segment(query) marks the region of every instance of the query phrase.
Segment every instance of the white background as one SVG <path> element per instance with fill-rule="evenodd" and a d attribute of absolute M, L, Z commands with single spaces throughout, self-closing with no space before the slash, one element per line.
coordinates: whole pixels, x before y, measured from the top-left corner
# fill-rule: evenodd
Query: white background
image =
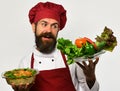
<path fill-rule="evenodd" d="M 91 38 L 92 40 L 103 31 L 104 27 L 106 26 L 110 28 L 114 31 L 114 35 L 116 36 L 118 41 L 118 45 L 114 50 L 113 52 L 107 52 L 100 57 L 100 60 L 98 64 L 96 69 L 96 73 L 97 79 L 100 84 L 100 91 L 119 91 L 120 89 L 120 70 L 119 72 L 120 66 L 120 53 L 119 55 L 120 47 L 120 31 L 119 33 L 120 27 L 120 1 L 118 0 L 49 0 L 51 1 L 62 4 L 65 8 L 67 11 L 68 20 L 65 28 L 60 32 L 59 33 L 59 37 L 70 38 L 73 42 L 75 38 L 79 37 L 83 37 L 85 36 Z M 20 60 L 24 55 L 34 44 L 34 35 L 32 31 L 31 26 L 28 19 L 28 13 L 29 9 L 40 1 L 47 1 L 45 0 L 0 0 L 0 63 L 0 74 L 5 71 L 8 70 L 13 69 L 18 67 L 18 64 Z M 13 91 L 11 87 L 6 83 L 5 79 L 4 79 L 0 77 L 0 85 L 1 91 Z"/>

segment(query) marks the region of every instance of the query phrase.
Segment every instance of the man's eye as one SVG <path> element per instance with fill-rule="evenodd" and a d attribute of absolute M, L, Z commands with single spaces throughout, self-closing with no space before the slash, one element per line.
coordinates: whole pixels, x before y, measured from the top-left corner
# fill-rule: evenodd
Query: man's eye
<path fill-rule="evenodd" d="M 51 28 L 55 29 L 58 29 L 60 27 L 56 24 L 51 26 L 53 27 Z"/>
<path fill-rule="evenodd" d="M 40 24 L 44 27 L 47 26 L 47 23 L 42 23 Z"/>

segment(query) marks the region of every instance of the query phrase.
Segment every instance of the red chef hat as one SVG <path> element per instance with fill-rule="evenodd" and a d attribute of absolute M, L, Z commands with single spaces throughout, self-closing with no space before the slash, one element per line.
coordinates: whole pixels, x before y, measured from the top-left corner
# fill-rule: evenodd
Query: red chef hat
<path fill-rule="evenodd" d="M 66 23 L 67 18 L 66 17 L 66 11 L 63 7 L 62 5 L 56 4 L 51 2 L 47 2 L 43 3 L 44 2 L 39 2 L 38 4 L 33 7 L 32 8 L 29 12 L 29 20 L 31 24 L 34 23 L 35 23 L 44 18 L 51 18 L 57 20 L 60 24 L 60 29 L 61 31 L 64 27 Z"/>

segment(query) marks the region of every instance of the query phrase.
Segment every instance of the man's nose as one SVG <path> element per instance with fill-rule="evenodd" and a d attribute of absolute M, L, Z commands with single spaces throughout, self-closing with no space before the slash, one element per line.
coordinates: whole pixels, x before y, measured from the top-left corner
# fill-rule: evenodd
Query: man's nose
<path fill-rule="evenodd" d="M 52 28 L 49 24 L 47 27 L 46 25 L 45 31 L 47 32 L 51 32 L 52 30 Z"/>

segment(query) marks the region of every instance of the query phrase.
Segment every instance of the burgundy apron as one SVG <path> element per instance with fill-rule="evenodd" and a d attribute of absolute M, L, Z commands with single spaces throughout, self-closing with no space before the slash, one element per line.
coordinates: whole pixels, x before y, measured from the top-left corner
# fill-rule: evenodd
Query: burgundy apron
<path fill-rule="evenodd" d="M 65 56 L 63 54 L 62 56 L 66 67 L 64 68 L 60 68 L 51 70 L 47 70 L 41 71 L 40 72 L 36 77 L 35 83 L 30 90 L 31 91 L 76 91 L 71 78 L 70 72 L 68 66 L 66 62 Z M 34 55 L 32 55 L 31 60 L 31 68 L 34 68 Z"/>

